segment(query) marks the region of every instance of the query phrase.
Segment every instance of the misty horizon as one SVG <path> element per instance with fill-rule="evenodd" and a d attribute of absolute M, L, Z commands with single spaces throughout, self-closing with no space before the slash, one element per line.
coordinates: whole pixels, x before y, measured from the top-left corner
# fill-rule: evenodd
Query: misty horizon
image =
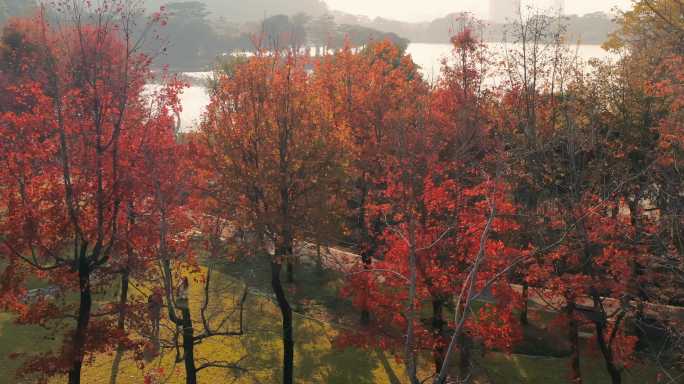
<path fill-rule="evenodd" d="M 489 20 L 492 12 L 489 1 L 479 0 L 428 0 L 420 3 L 408 2 L 399 2 L 387 0 L 366 1 L 360 0 L 324 0 L 330 10 L 343 12 L 355 15 L 368 17 L 372 19 L 379 18 L 413 23 L 428 22 L 449 14 L 465 12 L 470 13 L 480 19 Z M 613 14 L 615 9 L 622 11 L 627 10 L 631 4 L 631 0 L 601 0 L 597 1 L 581 0 L 565 1 L 564 14 L 569 15 L 576 15 L 580 16 L 597 12 L 603 12 L 607 14 Z M 543 10 L 552 8 L 554 0 L 528 0 L 523 2 L 523 7 L 532 6 L 537 7 Z"/>

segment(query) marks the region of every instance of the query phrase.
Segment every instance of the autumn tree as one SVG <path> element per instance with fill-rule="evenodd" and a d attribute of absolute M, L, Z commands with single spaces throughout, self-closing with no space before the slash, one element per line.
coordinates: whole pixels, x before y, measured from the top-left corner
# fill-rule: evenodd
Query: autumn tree
<path fill-rule="evenodd" d="M 5 203 L 2 218 L 2 255 L 6 264 L 5 276 L 13 282 L 3 285 L 3 306 L 17 311 L 21 322 L 55 325 L 57 330 L 62 328 L 61 322 L 74 318 L 76 326 L 67 328 L 62 349 L 58 353 L 42 355 L 27 364 L 26 372 L 34 371 L 44 375 L 67 373 L 69 383 L 79 383 L 84 362 L 89 354 L 104 350 L 125 336 L 120 327 L 114 327 L 118 307 L 95 299 L 94 293 L 105 290 L 119 274 L 125 262 L 130 218 L 126 208 L 135 198 L 138 185 L 135 171 L 136 145 L 148 124 L 165 124 L 149 112 L 142 88 L 150 78 L 148 57 L 140 53 L 140 40 L 131 33 L 138 10 L 122 1 L 107 2 L 97 9 L 74 2 L 57 2 L 62 12 L 62 20 L 54 26 L 41 17 L 13 22 L 3 33 L 2 60 L 3 94 L 10 95 L 11 102 L 2 106 L 2 199 Z M 62 304 L 41 300 L 30 306 L 18 299 L 26 292 L 23 284 L 28 276 L 35 276 L 58 287 L 64 297 L 71 291 L 79 293 L 76 305 L 68 301 Z"/>
<path fill-rule="evenodd" d="M 382 134 L 381 141 L 376 140 L 372 155 L 377 167 L 366 176 L 370 187 L 365 199 L 366 231 L 378 233 L 372 250 L 373 263 L 353 272 L 345 292 L 360 309 L 367 308 L 374 319 L 368 327 L 344 336 L 343 342 L 364 346 L 388 349 L 403 357 L 409 382 L 418 382 L 419 350 L 430 350 L 434 357 L 436 383 L 446 379 L 455 346 L 467 355 L 464 340 L 465 317 L 453 323 L 444 318 L 448 306 L 470 307 L 471 301 L 454 304 L 462 289 L 477 292 L 504 262 L 507 257 L 513 260 L 514 251 L 507 248 L 495 237 L 512 228 L 512 223 L 503 216 L 512 206 L 506 202 L 504 184 L 492 180 L 496 170 L 494 151 L 488 153 L 484 150 L 491 136 L 479 113 L 483 113 L 480 96 L 477 53 L 478 43 L 467 30 L 454 39 L 455 51 L 464 53 L 459 64 L 444 70 L 444 80 L 434 92 L 417 76 L 411 59 L 397 51 L 375 51 L 375 55 L 393 65 L 385 64 L 384 81 L 373 81 L 384 86 L 384 93 L 403 105 L 402 109 L 383 108 L 382 132 L 376 128 L 373 132 Z M 498 340 L 488 339 L 488 345 L 509 346 L 516 333 L 510 328 L 511 305 L 502 310 L 489 306 L 482 311 L 483 319 L 497 319 L 497 321 L 467 322 L 468 332 L 480 336 L 487 335 L 492 328 L 497 328 Z M 475 264 L 481 266 L 479 277 L 467 276 Z M 432 309 L 432 318 L 427 321 L 420 316 L 427 307 Z M 498 285 L 501 298 L 508 293 L 504 284 Z M 458 342 L 450 341 L 454 334 Z"/>
<path fill-rule="evenodd" d="M 557 98 L 561 97 L 574 60 L 563 43 L 565 27 L 559 15 L 547 16 L 543 10 L 537 8 L 520 6 L 517 18 L 506 27 L 505 38 L 513 45 L 505 47 L 501 60 L 494 73 L 495 79 L 491 79 L 502 91 L 500 102 L 502 106 L 499 125 L 510 154 L 509 160 L 512 165 L 514 196 L 521 211 L 519 217 L 523 227 L 531 228 L 538 213 L 536 212 L 539 198 L 543 193 L 537 182 L 540 177 L 536 166 L 543 163 L 540 157 L 540 147 L 543 142 L 543 132 L 558 122 L 558 113 Z M 528 325 L 528 297 L 529 287 L 524 277 L 526 273 L 524 264 L 515 269 L 515 280 L 522 285 L 522 308 L 520 312 L 520 320 L 523 325 Z M 530 233 L 520 232 L 513 240 L 523 247 L 531 244 L 538 247 L 544 247 L 539 238 Z"/>
<path fill-rule="evenodd" d="M 294 343 L 292 309 L 281 280 L 282 265 L 292 263 L 294 241 L 310 233 L 308 217 L 317 206 L 308 204 L 313 196 L 328 196 L 332 202 L 336 163 L 343 150 L 343 130 L 335 130 L 312 88 L 312 77 L 306 73 L 304 58 L 293 52 L 283 54 L 262 52 L 244 63 L 237 65 L 233 73 L 221 75 L 202 128 L 202 142 L 207 154 L 200 160 L 210 176 L 208 195 L 216 201 L 217 213 L 251 235 L 257 256 L 268 255 L 271 268 L 271 285 L 282 316 L 283 364 L 283 383 L 292 383 L 293 373 Z"/>
<path fill-rule="evenodd" d="M 650 102 L 623 71 L 623 66 L 595 62 L 590 75 L 563 55 L 562 60 L 552 73 L 557 73 L 562 81 L 556 86 L 553 75 L 548 86 L 538 91 L 537 120 L 533 145 L 520 144 L 529 140 L 524 132 L 518 134 L 524 138 L 516 142 L 516 127 L 506 133 L 514 155 L 517 180 L 517 197 L 532 204 L 530 232 L 523 237 L 533 244 L 551 244 L 562 238 L 557 247 L 528 264 L 524 282 L 530 286 L 542 289 L 555 310 L 565 315 L 571 354 L 571 380 L 581 383 L 580 358 L 577 332 L 582 323 L 595 327 L 597 347 L 602 353 L 612 382 L 620 382 L 622 369 L 629 364 L 634 347 L 628 324 L 638 311 L 630 300 L 644 300 L 640 294 L 643 272 L 640 267 L 649 253 L 645 243 L 652 229 L 651 222 L 644 214 L 643 202 L 653 190 L 647 174 L 655 159 L 655 141 L 648 124 Z M 518 95 L 514 88 L 504 101 Z"/>
<path fill-rule="evenodd" d="M 359 254 L 366 269 L 371 268 L 373 255 L 380 241 L 382 222 L 368 216 L 368 208 L 372 195 L 378 190 L 376 182 L 383 176 L 383 169 L 377 165 L 382 163 L 388 147 L 385 142 L 393 125 L 401 123 L 409 87 L 420 83 L 419 74 L 402 50 L 388 41 L 381 41 L 369 45 L 361 52 L 353 52 L 348 42 L 344 49 L 337 53 L 323 56 L 316 69 L 321 97 L 325 99 L 325 105 L 329 106 L 333 121 L 336 126 L 349 132 L 349 152 L 346 157 L 348 184 L 343 191 L 348 202 L 346 242 Z M 360 303 L 360 323 L 367 326 L 371 318 L 365 304 Z"/>
<path fill-rule="evenodd" d="M 492 63 L 488 58 L 490 53 L 476 35 L 476 29 L 481 28 L 478 21 L 466 15 L 459 19 L 457 29 L 451 39 L 452 47 L 451 56 L 443 60 L 440 78 L 433 92 L 433 113 L 437 120 L 437 130 L 445 144 L 440 150 L 441 162 L 450 168 L 446 177 L 455 179 L 462 189 L 482 182 L 483 174 L 477 174 L 473 165 L 478 164 L 481 168 L 487 166 L 491 167 L 495 149 L 498 145 L 489 134 L 493 122 L 492 109 L 493 93 L 488 91 L 485 84 Z M 442 309 L 450 300 L 451 293 L 445 292 L 433 297 L 433 333 L 443 335 L 445 322 L 442 318 Z M 469 348 L 472 342 L 464 331 L 459 339 L 461 378 L 467 377 L 471 362 Z M 456 218 L 464 217 L 461 213 L 469 205 L 456 203 L 450 214 Z M 436 372 L 440 372 L 442 364 L 443 351 L 435 353 Z M 454 198 L 464 203 L 465 199 Z M 438 346 L 444 347 L 444 343 L 437 343 Z"/>
<path fill-rule="evenodd" d="M 147 280 L 152 288 L 147 311 L 157 311 L 156 318 L 151 318 L 152 325 L 146 355 L 157 356 L 161 350 L 176 351 L 176 362 L 183 362 L 186 384 L 197 384 L 199 372 L 211 368 L 227 369 L 235 372 L 244 370 L 236 361 L 220 361 L 196 351 L 196 345 L 217 338 L 243 335 L 243 313 L 247 292 L 246 287 L 233 309 L 222 306 L 223 293 L 216 292 L 215 265 L 220 257 L 227 257 L 229 241 L 224 236 L 225 223 L 218 218 L 205 216 L 201 191 L 194 187 L 198 177 L 192 160 L 196 154 L 188 143 L 187 135 L 176 135 L 172 128 L 174 112 L 168 107 L 177 108 L 178 93 L 182 91 L 182 83 L 171 81 L 169 85 L 154 94 L 156 100 L 169 100 L 155 105 L 156 113 L 167 118 L 167 125 L 149 127 L 138 148 L 140 156 L 136 169 L 140 174 L 140 183 L 143 187 L 136 204 L 141 212 L 137 218 L 137 226 L 145 235 L 135 244 L 137 250 L 155 262 L 159 268 L 152 268 Z M 198 284 L 202 286 L 201 295 L 192 295 L 191 290 Z M 198 252 L 208 254 L 201 261 L 208 266 L 206 270 L 201 267 Z M 160 335 L 160 326 L 170 330 Z M 226 311 L 218 316 L 217 311 Z"/>
<path fill-rule="evenodd" d="M 681 200 L 675 192 L 681 189 L 679 172 L 681 153 L 682 104 L 683 96 L 681 63 L 682 63 L 684 27 L 681 17 L 684 12 L 684 8 L 680 1 L 659 0 L 637 1 L 631 10 L 622 14 L 618 21 L 620 27 L 606 43 L 606 47 L 622 54 L 619 64 L 626 79 L 622 82 L 630 91 L 627 95 L 639 95 L 643 103 L 631 103 L 637 117 L 643 117 L 639 124 L 651 135 L 652 151 L 642 156 L 651 166 L 644 182 L 648 188 L 641 188 L 640 201 L 630 200 L 639 210 L 630 209 L 633 222 L 641 227 L 643 222 L 653 222 L 654 232 L 641 237 L 650 244 L 651 259 L 639 266 L 642 283 L 639 292 L 640 302 L 682 306 L 682 280 L 681 223 L 680 218 Z M 637 335 L 645 336 L 664 329 L 675 339 L 679 333 L 676 329 L 682 326 L 668 317 L 666 307 L 662 307 L 661 314 L 655 318 L 644 316 L 642 308 L 636 322 Z M 646 337 L 641 337 L 639 345 L 643 348 L 653 351 L 666 377 L 670 377 L 674 366 L 681 362 L 681 346 L 674 344 L 671 353 L 663 353 Z"/>

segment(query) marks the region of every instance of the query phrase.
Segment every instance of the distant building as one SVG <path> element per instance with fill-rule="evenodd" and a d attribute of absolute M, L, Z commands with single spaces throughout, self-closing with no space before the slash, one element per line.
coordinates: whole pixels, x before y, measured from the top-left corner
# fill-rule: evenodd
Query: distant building
<path fill-rule="evenodd" d="M 499 23 L 503 23 L 508 21 L 512 21 L 518 18 L 520 10 L 521 4 L 521 0 L 489 0 L 490 21 Z"/>

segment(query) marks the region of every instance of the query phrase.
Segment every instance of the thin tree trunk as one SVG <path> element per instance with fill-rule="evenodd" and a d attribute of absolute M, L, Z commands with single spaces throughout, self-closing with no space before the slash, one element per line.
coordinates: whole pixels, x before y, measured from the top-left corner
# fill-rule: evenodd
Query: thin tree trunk
<path fill-rule="evenodd" d="M 174 323 L 176 327 L 182 326 L 181 332 L 183 348 L 183 357 L 186 376 L 186 384 L 197 384 L 197 369 L 194 359 L 194 332 L 189 305 L 189 300 L 186 298 L 184 303 L 176 305 L 173 298 L 172 289 L 173 284 L 170 263 L 163 249 L 162 254 L 162 267 L 169 319 Z M 181 309 L 181 317 L 179 320 L 176 310 Z M 177 337 L 175 347 L 178 352 Z M 161 233 L 165 233 L 165 229 L 161 229 Z M 164 228 L 165 224 L 161 225 Z"/>
<path fill-rule="evenodd" d="M 435 297 L 432 302 L 433 317 L 432 320 L 432 327 L 434 342 L 433 354 L 435 367 L 435 373 L 438 374 L 443 364 L 445 349 L 443 337 L 444 325 L 443 313 L 444 305 L 444 300 Z"/>
<path fill-rule="evenodd" d="M 293 384 L 293 369 L 294 347 L 292 315 L 292 310 L 284 292 L 280 276 L 282 265 L 278 260 L 271 261 L 271 285 L 277 300 L 277 303 L 281 312 L 282 320 L 283 359 L 283 384 Z M 284 249 L 280 249 L 278 253 L 282 255 Z"/>
<path fill-rule="evenodd" d="M 471 357 L 471 341 L 469 336 L 465 332 L 461 332 L 459 336 L 460 355 L 459 356 L 459 382 L 465 383 L 468 379 L 470 375 Z"/>
<path fill-rule="evenodd" d="M 358 249 L 364 269 L 369 271 L 371 267 L 371 259 L 367 247 L 368 237 L 369 237 L 366 225 L 366 202 L 369 190 L 366 180 L 366 173 L 364 173 L 357 182 L 360 197 L 359 202 L 358 214 L 356 219 L 357 233 L 356 239 Z M 370 324 L 370 313 L 364 300 L 360 314 L 360 323 L 362 326 L 366 326 Z"/>
<path fill-rule="evenodd" d="M 379 347 L 376 351 L 380 362 L 388 378 L 390 384 L 401 384 L 401 381 L 395 372 L 384 353 L 384 351 Z"/>
<path fill-rule="evenodd" d="M 571 351 L 570 356 L 570 375 L 571 383 L 576 384 L 581 384 L 582 380 L 580 366 L 579 335 L 578 334 L 578 323 L 574 316 L 575 308 L 575 304 L 573 300 L 568 300 L 565 310 L 568 318 L 568 340 L 570 344 Z"/>
<path fill-rule="evenodd" d="M 121 288 L 119 304 L 119 315 L 116 329 L 123 333 L 125 329 L 126 310 L 128 289 L 129 285 L 129 272 L 127 268 L 122 272 L 121 279 Z M 110 384 L 116 384 L 120 363 L 123 357 L 124 347 L 121 342 L 117 347 L 116 354 L 112 366 L 110 378 Z"/>
<path fill-rule="evenodd" d="M 364 295 L 363 302 L 363 306 L 360 313 L 360 323 L 362 326 L 366 326 L 370 324 L 370 313 L 367 307 L 367 302 L 366 304 L 367 297 L 365 296 L 367 292 L 363 292 L 362 295 Z M 366 261 L 366 257 L 364 255 L 362 258 L 363 262 L 363 266 L 364 270 L 368 271 L 371 267 L 369 262 L 368 264 Z"/>
<path fill-rule="evenodd" d="M 468 309 L 470 308 L 474 287 L 479 270 L 485 258 L 485 246 L 490 233 L 493 221 L 497 210 L 492 206 L 487 222 L 480 238 L 479 250 L 474 263 L 464 284 L 455 306 L 456 315 L 454 321 L 454 330 L 447 347 L 444 359 L 444 363 L 439 373 L 433 380 L 433 384 L 442 384 L 446 382 L 448 376 L 449 362 L 456 346 L 459 342 L 461 336 Z"/>
<path fill-rule="evenodd" d="M 291 233 L 291 230 L 287 230 L 286 241 L 284 252 L 284 260 L 286 260 L 286 269 L 287 281 L 290 285 L 295 283 L 295 270 L 294 247 Z"/>
<path fill-rule="evenodd" d="M 182 332 L 184 355 L 184 362 L 186 374 L 186 384 L 197 384 L 197 370 L 195 365 L 194 352 L 194 331 L 189 306 L 181 308 L 182 318 L 182 324 L 183 328 Z"/>
<path fill-rule="evenodd" d="M 363 294 L 364 296 L 362 304 L 362 308 L 360 314 L 360 322 L 361 326 L 366 326 L 370 325 L 371 317 L 367 302 L 368 298 L 365 291 Z M 372 258 L 368 250 L 365 245 L 361 252 L 361 257 L 364 270 L 367 271 L 371 270 L 372 266 Z M 364 244 L 368 239 L 368 234 L 364 227 L 363 234 L 364 232 Z M 364 273 L 364 277 L 368 275 L 367 273 Z M 368 287 L 364 287 L 364 289 L 368 289 Z M 365 222 L 363 225 L 365 226 Z M 365 212 L 364 215 L 365 218 Z"/>
<path fill-rule="evenodd" d="M 73 339 L 72 350 L 72 364 L 68 372 L 68 384 L 80 384 L 81 371 L 84 358 L 89 323 L 91 315 L 92 305 L 92 295 L 90 283 L 90 268 L 88 264 L 88 258 L 82 254 L 79 258 L 79 264 L 78 269 L 80 296 L 77 325 Z M 84 246 L 82 253 L 86 252 Z"/>
<path fill-rule="evenodd" d="M 415 343 L 415 331 L 414 327 L 415 311 L 415 305 L 417 293 L 417 261 L 415 231 L 415 223 L 413 217 L 409 217 L 409 222 L 409 286 L 409 290 L 407 308 L 407 330 L 405 346 L 405 355 L 407 367 L 407 374 L 409 381 L 413 384 L 421 384 L 417 377 L 417 361 Z"/>
<path fill-rule="evenodd" d="M 596 332 L 596 338 L 598 346 L 604 358 L 606 369 L 610 375 L 612 384 L 621 384 L 622 380 L 620 379 L 622 378 L 620 369 L 615 365 L 611 348 L 606 342 L 605 337 L 605 332 L 606 330 L 603 321 L 594 321 Z"/>
<path fill-rule="evenodd" d="M 523 325 L 529 325 L 528 315 L 529 295 L 529 288 L 527 282 L 523 282 L 522 289 L 522 306 L 520 316 L 520 323 Z"/>
<path fill-rule="evenodd" d="M 289 256 L 289 257 L 286 264 L 286 268 L 287 282 L 292 285 L 295 281 L 294 274 L 294 264 L 293 260 L 291 260 L 292 255 L 290 251 Z"/>
<path fill-rule="evenodd" d="M 125 330 L 125 325 L 127 306 L 129 284 L 130 280 L 130 270 L 129 266 L 133 256 L 133 249 L 130 241 L 127 241 L 126 250 L 127 262 L 121 274 L 121 286 L 119 302 L 119 315 L 117 325 L 117 329 L 123 334 Z M 120 365 L 125 349 L 123 343 L 119 343 L 112 366 L 110 380 L 110 384 L 116 384 Z M 130 230 L 135 222 L 135 215 L 133 202 L 129 201 L 127 205 L 127 212 L 128 226 L 126 234 L 126 238 L 130 238 Z M 156 345 L 158 351 L 159 343 L 158 344 L 158 337 Z"/>
<path fill-rule="evenodd" d="M 640 278 L 643 274 L 642 267 L 637 260 L 632 260 L 631 265 L 632 272 L 629 290 L 634 297 L 638 298 L 634 322 L 637 326 L 633 327 L 632 332 L 637 338 L 637 347 L 645 347 L 648 341 L 642 327 L 637 324 L 646 324 L 646 318 L 644 312 L 644 301 L 648 301 L 648 296 L 639 282 Z M 639 214 L 639 204 L 642 198 L 641 194 L 639 191 L 633 199 L 627 198 L 630 211 L 631 223 L 635 230 L 635 234 L 633 240 L 633 244 L 640 244 L 642 235 L 641 222 Z M 643 186 L 638 189 L 642 190 Z"/>

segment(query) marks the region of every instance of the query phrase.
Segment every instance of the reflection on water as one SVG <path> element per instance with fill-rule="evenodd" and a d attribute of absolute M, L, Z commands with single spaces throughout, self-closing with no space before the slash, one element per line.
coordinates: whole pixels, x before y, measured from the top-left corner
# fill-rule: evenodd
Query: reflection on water
<path fill-rule="evenodd" d="M 203 113 L 210 100 L 210 99 L 205 87 L 201 86 L 191 86 L 191 87 L 184 89 L 180 97 L 182 107 L 181 118 L 181 126 L 183 130 L 189 130 L 196 126 L 200 122 Z"/>
<path fill-rule="evenodd" d="M 420 66 L 422 74 L 431 82 L 438 78 L 442 60 L 449 57 L 453 46 L 446 44 L 435 44 L 413 43 L 408 46 L 407 53 L 411 55 L 415 63 Z M 194 85 L 184 90 L 180 98 L 183 110 L 181 116 L 181 125 L 183 130 L 191 130 L 196 128 L 201 119 L 205 109 L 209 102 L 209 96 L 203 86 Z M 609 58 L 609 54 L 597 45 L 578 45 L 571 48 L 572 53 L 576 54 L 578 58 L 585 61 L 594 58 Z M 511 50 L 512 46 L 501 43 L 492 43 L 488 45 L 493 57 L 503 54 L 507 47 Z M 206 72 L 192 72 L 185 74 L 194 79 L 202 79 L 211 75 Z"/>
<path fill-rule="evenodd" d="M 180 116 L 181 120 L 181 130 L 186 131 L 196 129 L 201 120 L 206 107 L 210 103 L 210 98 L 205 87 L 203 86 L 194 85 L 183 89 L 180 95 L 180 101 L 182 109 Z M 146 87 L 146 92 L 151 93 L 158 89 L 161 86 L 154 84 L 148 84 Z"/>

